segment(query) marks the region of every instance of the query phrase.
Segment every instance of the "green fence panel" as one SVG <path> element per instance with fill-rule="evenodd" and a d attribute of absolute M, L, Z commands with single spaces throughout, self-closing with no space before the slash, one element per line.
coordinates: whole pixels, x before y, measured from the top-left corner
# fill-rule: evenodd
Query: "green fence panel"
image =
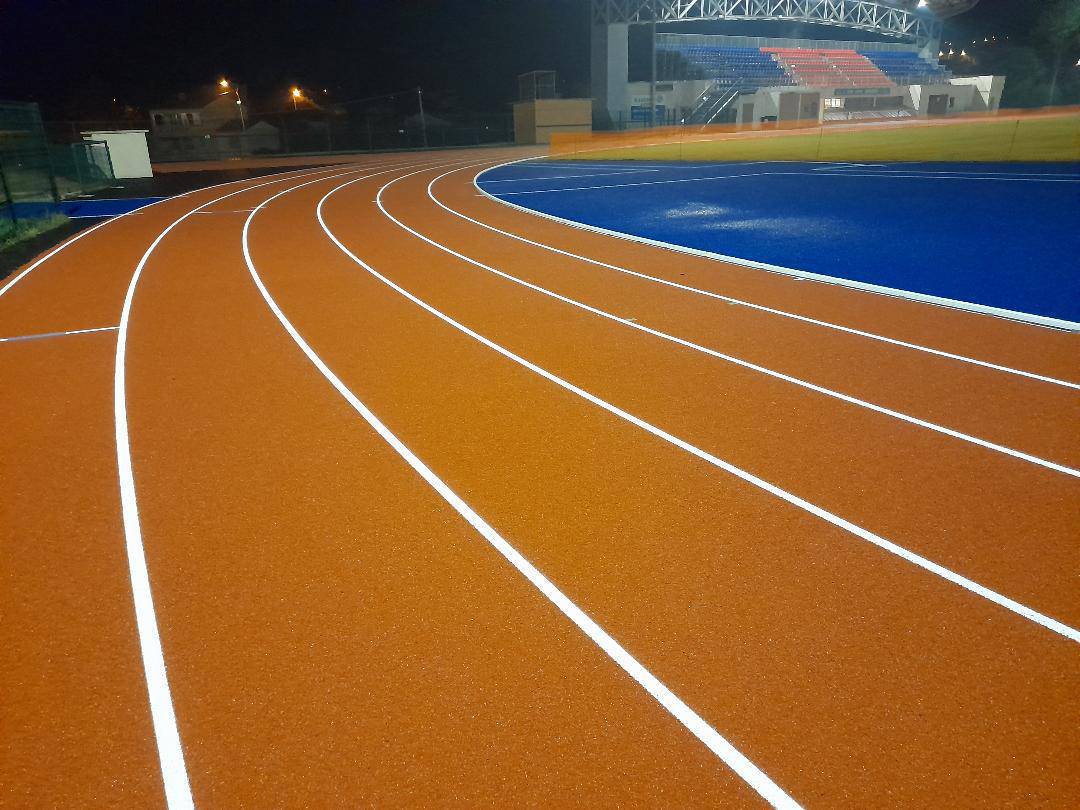
<path fill-rule="evenodd" d="M 37 104 L 0 101 L 0 173 L 3 179 L 0 195 L 8 216 L 14 219 L 22 209 L 35 209 L 24 204 L 50 204 L 58 201 L 58 192 L 50 161 L 50 154 Z"/>

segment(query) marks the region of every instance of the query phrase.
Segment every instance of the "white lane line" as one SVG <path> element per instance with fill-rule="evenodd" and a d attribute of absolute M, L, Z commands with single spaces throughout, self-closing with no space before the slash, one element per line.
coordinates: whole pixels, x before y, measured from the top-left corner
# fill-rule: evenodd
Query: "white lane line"
<path fill-rule="evenodd" d="M 605 169 L 618 171 L 628 165 L 637 168 L 644 168 L 645 164 L 622 162 L 622 166 L 603 163 L 588 164 L 575 161 L 567 162 L 552 161 L 542 156 L 540 157 L 526 158 L 522 162 L 530 162 L 529 166 L 524 166 L 525 169 L 554 170 Z M 647 168 L 666 168 L 661 166 L 651 165 Z"/>
<path fill-rule="evenodd" d="M 828 322 L 765 306 L 646 274 L 558 248 L 490 225 L 449 207 L 433 196 L 436 202 L 447 210 L 466 220 L 489 230 L 548 251 L 600 267 L 692 293 L 775 315 L 910 349 L 1040 381 L 1080 390 L 1080 384 L 1070 382 L 976 359 Z M 576 227 L 576 223 L 501 200 L 481 190 L 480 195 L 517 210 Z M 581 228 L 618 236 L 622 234 L 587 226 Z M 474 186 L 479 189 L 475 181 L 484 170 L 474 176 Z M 468 167 L 462 167 L 454 171 L 460 171 Z"/>
<path fill-rule="evenodd" d="M 636 169 L 632 170 L 620 170 L 596 173 L 567 175 L 562 175 L 531 177 L 522 177 L 485 181 L 489 184 L 502 183 L 541 182 L 558 179 L 568 179 L 586 177 L 605 177 L 641 173 L 659 172 L 661 169 Z"/>
<path fill-rule="evenodd" d="M 144 211 L 149 207 L 204 191 L 250 181 L 257 178 L 245 178 L 240 180 L 235 180 L 191 190 L 171 197 L 160 198 L 146 205 L 128 212 L 114 216 L 110 216 L 104 221 L 82 231 L 65 241 L 31 264 L 0 288 L 1 297 L 26 276 L 58 253 L 71 245 L 112 222 Z M 298 170 L 293 170 L 269 176 L 284 178 L 297 174 Z M 100 218 L 97 216 L 88 216 L 87 218 Z"/>
<path fill-rule="evenodd" d="M 1075 642 L 1080 642 L 1080 631 L 1036 611 L 830 512 L 693 445 L 635 416 L 523 358 L 450 317 L 381 274 L 349 250 L 327 227 L 320 216 L 320 223 L 330 239 L 350 258 L 374 277 L 437 318 L 510 360 L 620 418 L 732 475 L 789 503 L 843 530 L 1039 625 Z M 332 189 L 319 203 L 318 214 L 328 197 L 351 184 L 347 182 Z"/>
<path fill-rule="evenodd" d="M 562 192 L 596 190 L 616 188 L 622 188 L 697 182 L 777 175 L 789 175 L 804 174 L 798 172 L 766 172 L 759 172 L 672 179 L 611 184 L 518 191 L 498 192 L 501 196 L 542 194 Z M 483 181 L 487 183 L 491 181 Z"/>
<path fill-rule="evenodd" d="M 402 222 L 387 210 L 382 201 L 383 192 L 401 180 L 428 170 L 423 169 L 396 178 L 382 187 L 376 197 L 376 203 L 384 215 L 405 231 L 444 252 L 509 281 L 598 316 L 738 366 L 875 412 L 1058 472 L 1080 478 L 1080 470 L 1066 466 L 863 400 L 739 358 L 646 326 L 633 319 L 626 319 L 537 285 L 478 261 L 428 237 Z M 437 200 L 432 193 L 433 184 L 452 172 L 447 172 L 434 178 L 427 186 L 427 194 L 432 201 L 451 213 L 455 213 Z"/>
<path fill-rule="evenodd" d="M 297 345 L 325 378 L 383 440 L 520 573 L 622 669 L 686 728 L 774 807 L 795 809 L 800 806 L 764 773 L 658 679 L 546 577 L 478 514 L 401 441 L 337 376 L 311 347 L 288 319 L 266 288 L 254 265 L 249 249 L 249 227 L 258 210 L 290 189 L 266 200 L 248 217 L 243 230 L 243 252 L 252 278 L 268 306 Z M 340 248 L 348 252 L 329 231 L 322 219 L 323 196 L 316 210 L 316 215 L 323 229 Z"/>
<path fill-rule="evenodd" d="M 973 181 L 995 180 L 1007 182 L 1080 183 L 1080 178 L 1066 179 L 1047 177 L 1030 177 L 1004 176 L 994 173 L 988 173 L 980 175 L 974 175 L 954 176 L 941 173 L 898 173 L 837 171 L 826 174 L 807 172 L 790 172 L 786 174 L 802 176 L 829 177 L 844 177 L 877 178 L 886 180 L 903 179 L 923 179 L 938 180 Z M 526 193 L 524 192 L 507 192 L 511 193 Z"/>
<path fill-rule="evenodd" d="M 0 338 L 0 343 L 16 342 L 37 340 L 57 337 L 77 335 L 118 330 L 118 326 L 103 327 L 43 333 L 39 333 L 9 337 Z"/>
<path fill-rule="evenodd" d="M 516 163 L 512 161 L 480 171 L 472 180 L 478 194 L 504 206 L 574 228 L 694 256 L 797 278 L 810 280 L 882 295 L 1011 320 L 1023 323 L 1068 331 L 1080 331 L 1080 323 L 1019 312 L 835 277 L 697 249 L 591 225 L 529 208 L 488 192 L 480 184 L 479 177 L 488 171 Z M 732 303 L 861 336 L 989 368 L 1075 389 L 1080 389 L 1078 384 L 915 344 L 755 304 L 639 273 L 531 241 L 504 231 L 498 231 L 532 244 L 600 266 Z"/>
<path fill-rule="evenodd" d="M 524 169 L 548 169 L 552 170 L 607 169 L 611 173 L 621 173 L 626 171 L 651 170 L 696 171 L 714 169 L 721 167 L 742 167 L 754 165 L 783 164 L 802 165 L 806 161 L 719 161 L 697 162 L 673 161 L 666 163 L 644 163 L 634 160 L 614 160 L 608 163 L 585 164 L 577 161 L 559 162 L 542 157 L 532 157 L 519 160 L 515 160 L 499 165 L 518 165 Z M 522 178 L 538 180 L 554 178 L 538 176 L 534 178 Z M 492 180 L 487 182 L 501 182 Z"/>
<path fill-rule="evenodd" d="M 697 182 L 767 176 L 790 176 L 826 178 L 843 177 L 876 177 L 887 180 L 902 179 L 977 180 L 994 180 L 1020 182 L 1079 183 L 1077 179 L 1001 177 L 997 176 L 959 177 L 940 175 L 902 174 L 884 175 L 880 173 L 872 173 L 845 171 L 822 172 L 814 170 L 808 171 L 788 171 L 782 172 L 770 171 L 673 179 L 554 188 L 498 192 L 503 196 L 513 196 L 636 187 Z M 484 181 L 487 185 L 494 181 Z"/>
<path fill-rule="evenodd" d="M 154 250 L 175 227 L 204 208 L 225 199 L 261 187 L 313 175 L 323 175 L 339 169 L 333 168 L 276 179 L 243 188 L 207 201 L 179 217 L 158 234 L 137 263 L 125 295 L 118 332 L 114 372 L 114 413 L 119 482 L 124 530 L 137 627 L 166 801 L 170 810 L 189 810 L 194 804 L 173 704 L 153 600 L 138 510 L 128 425 L 126 386 L 126 362 L 127 342 L 133 298 L 142 273 Z"/>
<path fill-rule="evenodd" d="M 1075 181 L 1080 180 L 1080 175 L 1075 173 L 1033 172 L 1002 172 L 970 170 L 966 171 L 941 171 L 931 168 L 885 169 L 883 164 L 848 164 L 844 166 L 832 167 L 824 167 L 813 171 L 822 171 L 826 168 L 835 168 L 840 173 L 847 173 L 841 170 L 849 167 L 864 168 L 872 168 L 881 167 L 880 171 L 869 173 L 873 175 L 916 174 L 933 177 L 938 176 L 946 177 L 951 176 L 970 177 L 968 176 L 1035 177 L 1068 178 Z"/>
<path fill-rule="evenodd" d="M 830 163 L 810 170 L 816 172 L 840 170 L 851 167 L 870 168 L 883 167 L 884 164 L 845 163 L 844 163 Z"/>
<path fill-rule="evenodd" d="M 65 202 L 75 204 L 91 204 L 105 202 L 127 202 L 134 199 L 141 200 L 158 201 L 170 198 L 165 195 L 148 195 L 150 196 L 136 197 L 104 198 L 92 197 L 79 197 L 67 199 Z M 260 179 L 258 178 L 244 178 L 248 180 Z M 215 186 L 208 186 L 202 188 L 212 188 Z M 241 181 L 228 181 L 231 182 L 243 182 Z M 184 192 L 185 195 L 191 192 Z"/>

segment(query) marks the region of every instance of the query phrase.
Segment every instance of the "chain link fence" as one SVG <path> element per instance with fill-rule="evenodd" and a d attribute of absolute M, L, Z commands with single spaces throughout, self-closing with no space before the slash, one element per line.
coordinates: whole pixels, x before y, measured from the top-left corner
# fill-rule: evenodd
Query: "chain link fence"
<path fill-rule="evenodd" d="M 50 213 L 59 196 L 51 164 L 49 148 L 37 104 L 0 102 L 0 218 L 12 224 L 23 218 L 30 218 Z"/>
<path fill-rule="evenodd" d="M 231 124 L 214 131 L 200 132 L 194 127 L 190 133 L 149 133 L 150 156 L 153 162 L 195 161 L 279 155 L 302 155 L 437 148 L 465 147 L 513 142 L 512 115 L 473 116 L 466 120 L 448 120 L 430 114 L 421 118 L 418 114 L 396 118 L 377 115 L 328 115 L 319 117 L 283 114 L 256 116 L 243 127 Z"/>
<path fill-rule="evenodd" d="M 101 141 L 84 140 L 79 130 L 73 127 L 54 128 L 43 125 L 37 104 L 0 101 L 0 219 L 9 228 L 20 222 L 38 220 L 56 215 L 59 211 L 58 204 L 61 200 L 103 190 L 116 183 L 108 145 Z"/>

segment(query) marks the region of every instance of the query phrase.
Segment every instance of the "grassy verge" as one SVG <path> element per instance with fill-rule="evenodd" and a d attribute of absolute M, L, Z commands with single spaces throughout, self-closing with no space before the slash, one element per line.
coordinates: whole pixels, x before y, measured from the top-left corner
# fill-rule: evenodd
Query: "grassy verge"
<path fill-rule="evenodd" d="M 70 221 L 66 216 L 58 214 L 45 217 L 19 221 L 15 224 L 9 219 L 0 220 L 0 251 L 6 250 L 46 232 L 66 225 Z"/>
<path fill-rule="evenodd" d="M 990 118 L 952 121 L 936 120 L 897 124 L 828 125 L 809 129 L 735 132 L 730 129 L 711 131 L 686 128 L 659 133 L 638 132 L 591 136 L 569 135 L 553 139 L 551 154 L 566 159 L 725 161 L 790 160 L 795 161 L 1061 161 L 1080 161 L 1080 114 Z"/>

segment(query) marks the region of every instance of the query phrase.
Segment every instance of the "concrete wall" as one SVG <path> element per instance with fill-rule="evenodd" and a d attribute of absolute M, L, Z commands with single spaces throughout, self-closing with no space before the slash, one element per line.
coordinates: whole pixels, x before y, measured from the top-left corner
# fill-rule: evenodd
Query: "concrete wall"
<path fill-rule="evenodd" d="M 821 121 L 823 109 L 823 98 L 828 95 L 828 91 L 815 88 L 804 88 L 787 87 L 783 88 L 763 88 L 752 94 L 740 95 L 733 104 L 737 111 L 735 122 L 739 124 L 753 124 L 760 123 L 762 118 L 774 118 L 778 120 L 790 120 Z"/>
<path fill-rule="evenodd" d="M 628 24 L 618 24 L 593 26 L 591 30 L 591 89 L 594 106 L 594 125 L 599 129 L 610 128 L 618 116 L 618 111 L 629 109 L 627 88 L 628 78 Z"/>
<path fill-rule="evenodd" d="M 1006 77 L 1002 76 L 978 76 L 974 77 L 961 77 L 950 79 L 950 84 L 956 87 L 969 86 L 973 88 L 972 93 L 967 102 L 969 105 L 968 112 L 987 111 L 995 111 L 999 109 Z"/>
<path fill-rule="evenodd" d="M 712 80 L 691 80 L 687 81 L 677 81 L 659 82 L 656 94 L 656 105 L 676 110 L 675 119 L 676 123 L 694 107 L 698 99 L 712 84 Z M 625 85 L 624 106 L 614 109 L 612 113 L 614 120 L 630 121 L 632 106 L 648 108 L 650 101 L 650 82 L 630 82 Z"/>
<path fill-rule="evenodd" d="M 907 88 L 905 107 L 919 116 L 925 116 L 930 114 L 929 108 L 931 97 L 943 95 L 948 97 L 945 114 L 967 112 L 971 104 L 971 100 L 974 94 L 974 88 L 969 85 L 954 86 L 948 83 L 938 84 L 914 85 Z"/>

